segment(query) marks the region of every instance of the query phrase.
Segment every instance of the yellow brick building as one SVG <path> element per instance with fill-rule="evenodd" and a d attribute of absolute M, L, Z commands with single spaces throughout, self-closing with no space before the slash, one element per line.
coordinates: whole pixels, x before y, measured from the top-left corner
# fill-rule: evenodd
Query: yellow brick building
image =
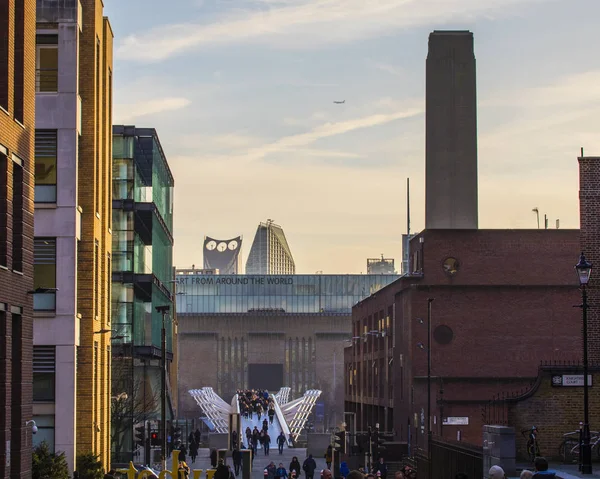
<path fill-rule="evenodd" d="M 36 155 L 34 279 L 38 293 L 34 297 L 34 415 L 40 428 L 39 438 L 52 437 L 54 451 L 64 452 L 72 470 L 78 455 L 91 452 L 99 455 L 106 471 L 110 468 L 111 316 L 110 300 L 112 235 L 111 226 L 112 216 L 111 179 L 112 173 L 112 107 L 113 33 L 108 19 L 103 16 L 102 0 L 37 0 L 36 129 Z M 55 394 L 38 394 L 44 381 L 54 389 Z"/>

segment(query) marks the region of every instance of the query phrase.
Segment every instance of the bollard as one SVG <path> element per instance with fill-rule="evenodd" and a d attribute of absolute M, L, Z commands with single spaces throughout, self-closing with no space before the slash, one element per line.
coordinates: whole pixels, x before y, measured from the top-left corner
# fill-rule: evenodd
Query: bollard
<path fill-rule="evenodd" d="M 201 477 L 203 470 L 199 469 L 194 469 L 190 472 L 192 472 L 192 478 L 195 479 L 201 479 Z"/>
<path fill-rule="evenodd" d="M 213 479 L 213 477 L 216 471 L 216 469 L 208 469 L 206 472 L 206 479 Z"/>

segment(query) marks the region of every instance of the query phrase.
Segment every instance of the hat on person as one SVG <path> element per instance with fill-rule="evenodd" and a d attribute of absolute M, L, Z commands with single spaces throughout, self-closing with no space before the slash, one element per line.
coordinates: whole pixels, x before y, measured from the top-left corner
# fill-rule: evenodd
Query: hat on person
<path fill-rule="evenodd" d="M 503 468 L 497 465 L 495 465 L 490 468 L 489 473 L 489 477 L 492 479 L 504 479 L 505 475 Z"/>

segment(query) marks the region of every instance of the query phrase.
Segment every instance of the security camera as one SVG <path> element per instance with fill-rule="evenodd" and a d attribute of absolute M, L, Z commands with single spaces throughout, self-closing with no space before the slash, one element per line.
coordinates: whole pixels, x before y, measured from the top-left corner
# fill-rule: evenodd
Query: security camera
<path fill-rule="evenodd" d="M 32 425 L 32 430 L 31 428 L 32 434 L 36 434 L 38 432 L 38 428 L 35 421 L 33 420 L 28 420 L 26 423 L 26 425 Z"/>

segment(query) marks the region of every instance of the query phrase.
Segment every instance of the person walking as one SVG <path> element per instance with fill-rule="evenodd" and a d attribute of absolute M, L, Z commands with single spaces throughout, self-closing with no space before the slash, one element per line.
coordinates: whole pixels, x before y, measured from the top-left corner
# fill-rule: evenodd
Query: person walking
<path fill-rule="evenodd" d="M 276 478 L 281 479 L 286 479 L 288 478 L 288 474 L 284 466 L 283 467 L 283 463 L 279 463 L 279 467 L 277 469 L 276 474 Z"/>
<path fill-rule="evenodd" d="M 210 453 L 210 461 L 212 469 L 217 467 L 217 460 L 218 456 L 217 451 L 216 449 L 212 449 Z"/>
<path fill-rule="evenodd" d="M 234 466 L 235 476 L 237 477 L 239 474 L 241 466 L 242 458 L 242 454 L 240 450 L 236 448 L 236 449 L 233 450 L 232 454 L 232 458 Z"/>
<path fill-rule="evenodd" d="M 303 464 L 303 471 L 304 471 L 306 475 L 306 479 L 313 479 L 314 475 L 314 470 L 315 472 L 317 465 L 311 453 L 305 460 Z"/>
<path fill-rule="evenodd" d="M 230 472 L 228 468 L 225 464 L 223 460 L 224 459 L 220 459 L 216 470 L 214 474 L 214 479 L 229 479 Z"/>
<path fill-rule="evenodd" d="M 388 469 L 387 465 L 384 461 L 384 457 L 380 457 L 378 462 L 376 464 L 373 472 L 379 472 L 381 477 L 381 479 L 386 479 L 388 471 Z"/>
<path fill-rule="evenodd" d="M 326 461 L 327 469 L 329 470 L 331 469 L 332 457 L 333 454 L 331 445 L 329 445 L 324 455 L 325 461 Z"/>
<path fill-rule="evenodd" d="M 274 407 L 270 407 L 268 411 L 269 423 L 272 424 L 274 419 L 275 411 Z"/>
<path fill-rule="evenodd" d="M 277 438 L 277 440 L 279 455 L 282 455 L 283 453 L 283 446 L 285 445 L 286 441 L 285 435 L 284 434 L 282 430 Z"/>
<path fill-rule="evenodd" d="M 294 456 L 289 466 L 289 472 L 290 476 L 292 476 L 294 472 L 297 479 L 300 476 L 301 472 L 301 466 L 296 456 Z"/>
<path fill-rule="evenodd" d="M 194 464 L 197 456 L 198 454 L 198 446 L 195 441 L 194 439 L 192 442 L 191 440 L 189 447 L 189 451 L 191 459 L 191 463 Z"/>
<path fill-rule="evenodd" d="M 247 427 L 245 431 L 245 436 L 246 434 L 248 448 L 251 448 L 252 430 L 249 428 L 251 427 Z"/>
<path fill-rule="evenodd" d="M 263 438 L 263 441 L 264 455 L 267 456 L 269 455 L 271 439 L 267 432 L 265 432 L 265 434 Z"/>

